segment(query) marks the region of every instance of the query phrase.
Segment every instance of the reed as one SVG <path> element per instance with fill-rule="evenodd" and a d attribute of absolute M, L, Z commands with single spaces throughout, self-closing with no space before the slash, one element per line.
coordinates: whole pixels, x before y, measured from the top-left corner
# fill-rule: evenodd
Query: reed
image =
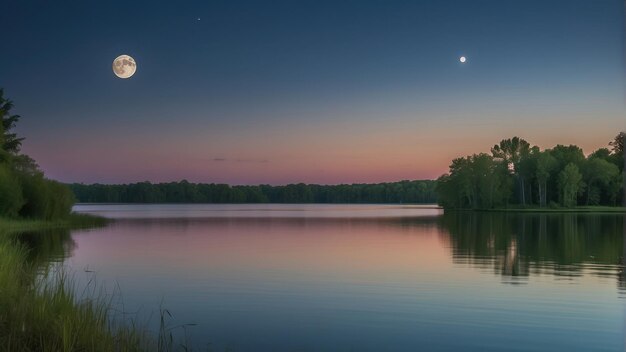
<path fill-rule="evenodd" d="M 133 316 L 125 313 L 119 292 L 108 293 L 93 280 L 79 288 L 75 278 L 60 265 L 43 267 L 29 261 L 29 249 L 23 244 L 19 242 L 16 233 L 36 230 L 56 228 L 71 221 L 74 226 L 88 226 L 101 222 L 96 217 L 76 216 L 71 220 L 66 220 L 62 223 L 50 223 L 33 220 L 2 220 L 0 227 L 0 350 L 9 351 L 159 351 L 191 350 L 186 344 L 177 342 L 172 331 L 177 327 L 167 326 L 171 315 L 166 309 L 160 308 L 160 329 L 156 332 L 150 331 L 143 325 L 137 323 Z"/>

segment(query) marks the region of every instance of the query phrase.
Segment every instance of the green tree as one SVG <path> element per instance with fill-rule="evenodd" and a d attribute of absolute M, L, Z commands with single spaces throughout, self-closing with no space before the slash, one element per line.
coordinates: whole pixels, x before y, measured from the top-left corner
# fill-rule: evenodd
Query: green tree
<path fill-rule="evenodd" d="M 551 149 L 551 153 L 553 157 L 557 160 L 558 164 L 558 170 L 564 170 L 565 166 L 571 163 L 575 165 L 580 169 L 586 158 L 581 148 L 575 145 L 563 146 L 565 145 L 558 145 Z"/>
<path fill-rule="evenodd" d="M 522 184 L 525 197 L 525 204 L 534 204 L 535 195 L 533 193 L 533 185 L 536 184 L 537 164 L 541 151 L 539 147 L 533 146 L 528 154 L 522 156 L 516 168 L 520 178 L 525 181 Z M 540 203 L 540 194 L 536 193 L 537 203 Z"/>
<path fill-rule="evenodd" d="M 520 199 L 522 204 L 526 205 L 526 198 L 525 185 L 526 181 L 524 176 L 520 171 L 520 162 L 530 154 L 531 148 L 528 142 L 518 137 L 513 137 L 513 138 L 501 140 L 499 144 L 495 145 L 491 148 L 491 152 L 494 158 L 500 159 L 507 164 L 507 169 L 512 171 L 519 184 Z"/>
<path fill-rule="evenodd" d="M 626 139 L 626 132 L 621 132 L 614 138 L 615 139 L 608 144 L 612 147 L 612 152 L 617 154 L 625 152 L 624 151 L 624 143 Z"/>
<path fill-rule="evenodd" d="M 5 165 L 0 165 L 0 216 L 13 217 L 17 216 L 24 203 L 21 186 L 19 181 L 15 174 Z"/>
<path fill-rule="evenodd" d="M 506 205 L 510 196 L 511 183 L 507 164 L 501 160 L 496 160 L 488 154 L 482 153 L 463 158 L 458 158 L 453 160 L 448 174 L 444 175 L 438 179 L 437 185 L 438 201 L 442 206 L 449 208 L 492 208 Z"/>
<path fill-rule="evenodd" d="M 537 188 L 538 188 L 539 203 L 541 207 L 545 207 L 547 202 L 547 187 L 548 181 L 555 168 L 557 167 L 557 160 L 552 156 L 550 150 L 546 151 L 540 152 L 537 158 L 536 171 Z"/>
<path fill-rule="evenodd" d="M 622 189 L 624 184 L 624 172 L 616 174 L 610 181 L 608 187 L 608 196 L 609 204 L 614 205 L 612 206 L 617 206 L 617 202 L 619 198 L 622 193 Z"/>
<path fill-rule="evenodd" d="M 3 150 L 16 155 L 20 150 L 22 142 L 24 138 L 19 138 L 12 130 L 20 119 L 20 115 L 12 115 L 11 110 L 14 106 L 12 102 L 4 97 L 4 90 L 0 88 L 0 118 L 1 122 L 0 131 L 0 142 Z"/>
<path fill-rule="evenodd" d="M 577 203 L 577 196 L 584 188 L 583 177 L 578 168 L 574 163 L 568 163 L 559 175 L 559 184 L 561 192 L 561 197 L 562 205 L 566 207 L 574 207 Z"/>
<path fill-rule="evenodd" d="M 608 148 L 599 148 L 599 149 L 593 152 L 589 155 L 589 158 L 597 158 L 602 159 L 608 161 L 610 160 L 611 152 Z"/>
<path fill-rule="evenodd" d="M 610 185 L 620 173 L 617 166 L 607 161 L 607 160 L 596 157 L 591 157 L 584 165 L 584 180 L 586 184 L 586 191 L 587 195 L 586 200 L 586 205 L 595 204 L 599 204 L 602 193 L 608 194 L 611 190 Z"/>
<path fill-rule="evenodd" d="M 453 160 L 450 169 L 451 182 L 449 184 L 453 186 L 454 192 L 458 193 L 459 199 L 459 207 L 476 207 L 476 199 L 477 197 L 475 188 L 473 184 L 473 171 L 471 167 L 472 161 L 470 157 L 465 158 L 458 158 Z"/>
<path fill-rule="evenodd" d="M 621 132 L 608 144 L 611 148 L 611 157 L 610 161 L 617 166 L 619 170 L 624 170 L 624 143 L 626 136 L 626 132 Z"/>

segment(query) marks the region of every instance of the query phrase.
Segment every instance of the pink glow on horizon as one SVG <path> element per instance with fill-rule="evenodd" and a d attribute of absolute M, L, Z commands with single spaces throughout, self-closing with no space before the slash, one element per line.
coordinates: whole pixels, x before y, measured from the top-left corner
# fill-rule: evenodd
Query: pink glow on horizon
<path fill-rule="evenodd" d="M 559 128 L 560 120 L 528 120 L 524 127 L 495 123 L 474 125 L 467 122 L 442 120 L 436 123 L 425 124 L 409 120 L 390 123 L 379 121 L 357 124 L 326 122 L 314 125 L 303 123 L 244 126 L 238 129 L 221 126 L 190 126 L 188 130 L 166 131 L 116 130 L 103 126 L 101 133 L 94 135 L 72 135 L 72 139 L 52 140 L 38 136 L 29 136 L 24 145 L 24 152 L 35 158 L 49 177 L 65 182 L 103 183 L 158 182 L 178 181 L 184 179 L 193 182 L 240 184 L 263 184 L 312 183 L 326 184 L 390 182 L 408 179 L 434 179 L 447 171 L 451 159 L 475 153 L 486 152 L 501 139 L 517 135 L 543 148 L 561 144 L 578 144 L 587 154 L 600 147 L 605 147 L 619 130 L 620 118 L 608 118 L 609 123 L 598 124 L 584 115 L 570 121 L 568 129 Z"/>

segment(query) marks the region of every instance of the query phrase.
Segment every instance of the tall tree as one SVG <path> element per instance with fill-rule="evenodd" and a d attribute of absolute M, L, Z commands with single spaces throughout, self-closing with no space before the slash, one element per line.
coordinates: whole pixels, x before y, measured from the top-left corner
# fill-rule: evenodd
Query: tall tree
<path fill-rule="evenodd" d="M 626 137 L 626 133 L 621 131 L 609 144 L 611 150 L 610 161 L 616 165 L 620 170 L 624 170 L 624 141 Z"/>
<path fill-rule="evenodd" d="M 600 148 L 590 154 L 589 157 L 590 158 L 599 158 L 605 160 L 610 161 L 611 153 L 611 151 L 607 148 Z"/>
<path fill-rule="evenodd" d="M 585 156 L 583 150 L 579 147 L 575 145 L 567 145 L 569 146 L 561 145 L 557 145 L 551 149 L 551 153 L 557 160 L 559 164 L 559 169 L 563 169 L 567 164 L 572 163 L 580 168 L 582 164 L 585 160 Z"/>
<path fill-rule="evenodd" d="M 608 200 L 610 205 L 617 206 L 617 201 L 619 197 L 626 179 L 626 175 L 622 172 L 616 175 L 610 182 L 608 186 Z"/>
<path fill-rule="evenodd" d="M 608 144 L 612 147 L 612 152 L 616 154 L 620 154 L 624 152 L 624 145 L 626 138 L 626 132 L 621 132 L 614 138 L 615 139 Z"/>
<path fill-rule="evenodd" d="M 476 206 L 476 192 L 473 183 L 471 165 L 471 160 L 470 156 L 465 158 L 458 158 L 453 160 L 450 169 L 450 173 L 453 177 L 453 183 L 456 187 L 458 195 L 466 201 L 467 206 L 472 207 Z"/>
<path fill-rule="evenodd" d="M 20 151 L 21 145 L 24 138 L 19 138 L 12 130 L 20 119 L 20 115 L 12 115 L 11 110 L 13 107 L 13 102 L 5 98 L 3 89 L 0 89 L 0 118 L 1 122 L 0 131 L 0 142 L 3 150 L 9 153 L 16 154 Z"/>
<path fill-rule="evenodd" d="M 617 166 L 603 159 L 596 157 L 590 157 L 584 165 L 584 178 L 586 185 L 586 190 L 587 194 L 586 201 L 586 205 L 595 204 L 599 204 L 602 193 L 609 194 L 611 184 L 620 174 Z"/>
<path fill-rule="evenodd" d="M 494 158 L 500 159 L 507 164 L 509 171 L 510 169 L 518 180 L 520 187 L 520 194 L 521 202 L 524 206 L 526 204 L 525 183 L 525 178 L 520 174 L 519 165 L 520 161 L 529 155 L 531 148 L 529 143 L 523 139 L 516 136 L 512 138 L 501 140 L 499 144 L 495 145 L 491 148 L 491 152 Z"/>
<path fill-rule="evenodd" d="M 547 182 L 554 170 L 557 166 L 557 160 L 552 156 L 550 151 L 547 150 L 540 153 L 537 158 L 536 173 L 536 177 L 538 190 L 539 202 L 540 206 L 545 207 L 547 202 Z"/>
<path fill-rule="evenodd" d="M 559 175 L 559 184 L 561 191 L 561 195 L 562 205 L 566 207 L 574 207 L 577 203 L 577 196 L 584 189 L 583 177 L 578 168 L 574 163 L 568 163 Z"/>

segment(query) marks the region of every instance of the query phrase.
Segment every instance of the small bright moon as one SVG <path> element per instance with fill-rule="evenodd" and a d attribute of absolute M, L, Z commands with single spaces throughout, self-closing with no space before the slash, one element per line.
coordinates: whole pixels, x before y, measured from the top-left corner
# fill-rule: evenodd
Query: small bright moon
<path fill-rule="evenodd" d="M 128 55 L 119 55 L 114 61 L 112 67 L 114 73 L 117 77 L 125 79 L 131 77 L 136 71 L 137 66 L 134 59 Z"/>
<path fill-rule="evenodd" d="M 465 56 L 461 56 L 459 59 L 459 60 L 461 63 L 465 63 L 466 62 L 466 58 Z"/>

